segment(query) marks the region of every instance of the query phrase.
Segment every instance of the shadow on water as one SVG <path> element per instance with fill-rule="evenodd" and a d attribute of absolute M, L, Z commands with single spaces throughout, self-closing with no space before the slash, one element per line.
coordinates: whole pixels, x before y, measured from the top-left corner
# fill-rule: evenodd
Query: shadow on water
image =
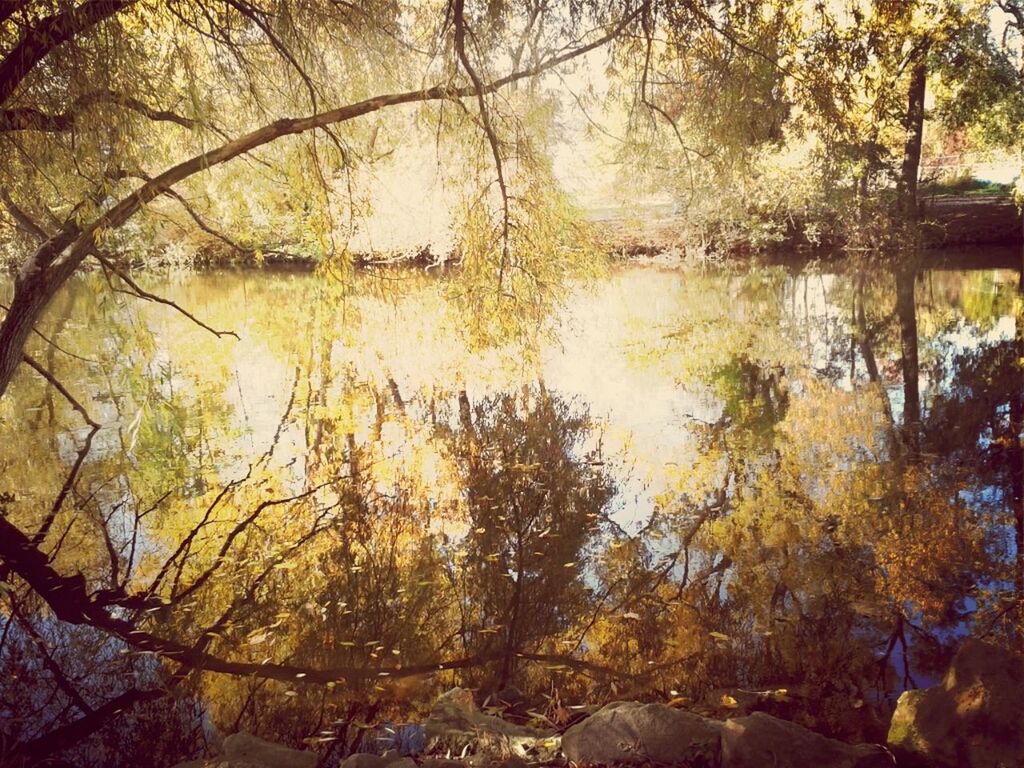
<path fill-rule="evenodd" d="M 155 278 L 153 283 L 216 326 L 238 330 L 239 343 L 217 340 L 154 307 L 114 300 L 91 275 L 75 280 L 51 314 L 33 350 L 101 427 L 93 431 L 50 383 L 23 370 L 1 406 L 3 608 L 0 654 L 0 750 L 34 760 L 62 755 L 79 766 L 171 762 L 199 751 L 212 729 L 245 729 L 288 743 L 334 743 L 340 754 L 368 721 L 416 717 L 439 692 L 456 684 L 516 698 L 527 709 L 564 723 L 571 705 L 621 698 L 678 699 L 713 708 L 716 688 L 784 687 L 807 705 L 794 717 L 822 732 L 846 738 L 878 738 L 886 709 L 901 690 L 931 682 L 967 634 L 1015 648 L 1021 644 L 1024 577 L 1021 432 L 1024 343 L 1017 273 L 999 268 L 960 270 L 948 259 L 942 268 L 906 270 L 759 267 L 711 273 L 622 268 L 571 296 L 552 334 L 524 346 L 471 347 L 444 281 L 404 272 L 383 293 L 369 280 L 342 294 L 308 274 L 223 273 Z"/>

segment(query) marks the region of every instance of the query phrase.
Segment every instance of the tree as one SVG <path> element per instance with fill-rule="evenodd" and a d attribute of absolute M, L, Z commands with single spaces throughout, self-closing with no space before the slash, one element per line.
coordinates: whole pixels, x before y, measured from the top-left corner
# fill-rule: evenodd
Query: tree
<path fill-rule="evenodd" d="M 469 635 L 467 647 L 478 654 L 496 649 L 500 661 L 488 686 L 496 692 L 513 683 L 519 656 L 535 652 L 573 627 L 590 606 L 583 578 L 587 562 L 587 549 L 613 493 L 610 481 L 590 465 L 597 459 L 591 454 L 578 455 L 587 430 L 587 418 L 541 386 L 520 400 L 509 394 L 490 399 L 473 408 L 465 398 L 458 431 L 452 436 L 453 451 L 464 486 L 471 530 L 463 549 L 466 594 L 473 611 L 463 631 Z"/>
<path fill-rule="evenodd" d="M 659 46 L 647 46 L 641 39 L 631 64 L 642 84 L 638 90 L 623 88 L 622 99 L 628 122 L 619 156 L 626 182 L 647 181 L 652 191 L 674 195 L 690 239 L 702 237 L 724 251 L 733 243 L 756 247 L 782 240 L 859 247 L 915 248 L 920 211 L 917 190 L 925 144 L 925 124 L 946 132 L 971 120 L 981 129 L 1005 124 L 1002 118 L 986 121 L 986 104 L 1012 115 L 1017 93 L 1007 55 L 992 38 L 994 2 L 851 0 L 837 3 L 751 2 L 709 3 L 701 9 L 704 24 L 688 24 L 686 12 L 665 10 L 650 21 L 659 31 Z M 936 97 L 933 109 L 925 111 L 926 92 Z M 1003 131 L 1000 146 L 1014 146 L 1014 141 Z"/>
<path fill-rule="evenodd" d="M 409 22 L 398 4 L 359 8 L 328 2 L 314 3 L 293 14 L 288 4 L 254 5 L 237 0 L 214 4 L 178 2 L 168 5 L 96 0 L 40 18 L 34 3 L 21 3 L 5 19 L 10 41 L 2 66 L 5 77 L 0 104 L 6 111 L 4 138 L 26 162 L 14 166 L 5 187 L 17 183 L 23 199 L 48 186 L 35 212 L 6 192 L 8 214 L 39 244 L 18 266 L 14 295 L 0 330 L 0 396 L 22 360 L 25 341 L 62 284 L 89 258 L 95 258 L 125 281 L 125 273 L 112 267 L 109 251 L 121 226 L 162 195 L 181 203 L 202 228 L 213 231 L 174 188 L 242 155 L 259 159 L 259 149 L 284 138 L 309 136 L 306 148 L 325 187 L 316 132 L 325 134 L 335 166 L 348 171 L 353 161 L 333 127 L 379 111 L 405 105 L 474 101 L 491 152 L 499 188 L 498 249 L 482 248 L 480 259 L 495 258 L 496 295 L 506 293 L 505 277 L 513 271 L 513 186 L 530 165 L 515 157 L 515 176 L 500 144 L 489 100 L 500 89 L 534 78 L 603 45 L 637 22 L 638 9 L 631 4 L 612 11 L 597 3 L 573 9 L 542 5 L 519 12 L 513 6 L 468 10 L 462 1 L 415 13 Z M 131 81 L 151 86 L 182 58 L 186 63 L 182 97 L 195 98 L 202 88 L 208 96 L 187 116 L 149 106 L 137 94 L 94 90 L 94 83 L 131 71 Z M 447 48 L 436 85 L 373 94 L 372 55 L 401 53 L 402 66 L 388 69 L 389 80 L 405 83 L 423 73 L 430 79 L 435 60 Z M 99 107 L 111 108 L 125 120 L 124 128 L 101 115 L 108 132 L 87 135 L 86 157 L 80 157 L 80 131 Z M 511 50 L 513 67 L 503 74 L 472 60 L 486 47 Z M 152 123 L 174 125 L 171 136 L 160 133 L 156 160 L 167 165 L 150 170 L 144 133 Z M 250 91 L 225 105 L 209 98 L 221 93 L 217 83 L 240 74 Z M 73 185 L 52 185 L 47 172 L 81 167 Z M 65 78 L 54 108 L 43 96 L 53 79 Z M 240 125 L 233 139 L 208 114 L 232 119 Z M 156 60 L 148 63 L 141 41 L 159 46 Z M 174 153 L 181 146 L 202 148 L 184 161 Z M 337 72 L 338 66 L 364 69 L 363 78 Z M 345 36 L 351 33 L 372 52 L 369 56 Z M 308 117 L 284 117 L 301 104 Z M 343 54 L 337 63 L 325 52 L 337 46 Z M 467 35 L 473 34 L 478 51 L 467 48 Z M 37 155 L 53 164 L 37 170 Z M 585 30 L 596 23 L 601 31 L 587 37 Z M 73 66 L 78 56 L 94 68 Z M 260 41 L 254 48 L 242 43 L 245 37 Z M 345 106 L 321 108 L 329 100 Z M 323 67 L 311 74 L 306 64 Z M 59 110 L 46 112 L 37 103 Z"/>

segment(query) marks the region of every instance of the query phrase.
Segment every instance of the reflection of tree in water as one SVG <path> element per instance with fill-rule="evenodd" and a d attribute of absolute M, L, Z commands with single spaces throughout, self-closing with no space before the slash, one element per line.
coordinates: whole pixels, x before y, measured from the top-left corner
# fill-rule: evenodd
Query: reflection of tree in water
<path fill-rule="evenodd" d="M 68 765 L 125 766 L 160 763 L 202 748 L 206 740 L 201 721 L 202 707 L 189 697 L 168 696 L 166 673 L 154 658 L 126 653 L 124 645 L 89 627 L 72 627 L 30 614 L 28 605 L 14 603 L 12 623 L 4 629 L 3 652 L 0 659 L 0 718 L 4 723 L 3 741 L 0 745 L 0 763 L 12 754 L 46 754 L 67 748 Z"/>
<path fill-rule="evenodd" d="M 37 730 L 6 733 L 14 752 L 34 760 L 82 739 L 103 739 L 122 708 L 135 714 L 121 724 L 139 733 L 171 720 L 191 729 L 190 704 L 159 704 L 172 689 L 180 702 L 203 701 L 207 719 L 226 730 L 244 728 L 292 743 L 314 736 L 348 744 L 370 718 L 405 714 L 443 685 L 484 682 L 494 688 L 524 681 L 521 654 L 532 664 L 574 660 L 555 644 L 580 618 L 589 598 L 582 581 L 588 543 L 612 488 L 584 454 L 589 421 L 543 388 L 519 397 L 504 394 L 461 409 L 452 402 L 448 418 L 431 402 L 427 429 L 450 454 L 450 478 L 459 496 L 439 504 L 412 465 L 396 469 L 379 446 L 381 425 L 370 431 L 371 442 L 358 444 L 344 419 L 321 413 L 315 452 L 304 464 L 315 471 L 297 486 L 291 473 L 274 469 L 267 453 L 235 481 L 195 498 L 165 500 L 159 516 L 135 515 L 134 535 L 148 541 L 138 554 L 117 532 L 112 513 L 77 528 L 56 565 L 47 562 L 42 545 L 4 518 L 4 561 L 16 577 L 10 598 L 24 606 L 23 631 L 59 635 L 69 644 L 58 658 L 48 658 L 42 645 L 18 641 L 20 629 L 9 621 L 2 659 L 11 680 L 22 680 L 36 668 L 50 672 L 39 677 Z M 96 653 L 47 616 L 40 595 L 63 621 L 81 624 L 125 666 L 119 691 L 95 665 Z M 394 412 L 382 414 L 374 401 L 375 419 L 389 418 L 417 431 L 418 409 L 393 394 Z M 75 685 L 87 689 L 96 705 L 77 707 Z M 123 495 L 117 507 L 133 511 L 139 501 Z M 54 729 L 77 737 L 58 744 Z M 290 404 L 285 420 L 298 418 Z"/>
<path fill-rule="evenodd" d="M 590 644 L 603 661 L 657 671 L 647 685 L 698 698 L 719 685 L 782 686 L 809 691 L 820 707 L 808 724 L 844 735 L 843 728 L 878 727 L 858 720 L 872 697 L 909 685 L 947 662 L 950 646 L 962 632 L 990 635 L 994 622 L 1012 623 L 1013 598 L 999 597 L 999 584 L 1013 583 L 1013 563 L 1005 542 L 1020 505 L 1014 471 L 1019 465 L 1019 367 L 1014 363 L 1018 341 L 984 341 L 952 358 L 938 350 L 957 328 L 957 315 L 935 313 L 919 323 L 922 302 L 913 300 L 914 276 L 912 272 L 840 283 L 832 300 L 851 309 L 844 325 L 822 334 L 829 346 L 817 349 L 829 376 L 808 367 L 808 355 L 791 353 L 803 342 L 776 313 L 788 304 L 783 283 L 764 306 L 767 321 L 779 329 L 777 340 L 732 331 L 734 309 L 712 308 L 688 327 L 683 317 L 677 339 L 714 334 L 721 324 L 720 342 L 696 383 L 709 387 L 722 407 L 717 418 L 692 429 L 699 442 L 696 461 L 679 469 L 676 489 L 665 496 L 645 538 L 623 540 L 602 556 L 603 587 L 618 600 L 619 617 L 609 614 L 596 625 Z M 747 308 L 747 323 L 759 323 L 757 304 Z M 928 389 L 917 388 L 919 369 L 927 371 Z M 637 635 L 659 636 L 661 643 L 641 640 Z M 849 386 L 840 384 L 844 371 L 851 371 Z M 880 375 L 878 355 L 889 373 Z M 697 353 L 681 345 L 683 356 Z M 681 371 L 695 367 L 684 359 Z"/>
<path fill-rule="evenodd" d="M 59 453 L 44 439 L 5 459 L 15 495 L 0 520 L 7 620 L 0 655 L 8 680 L 38 679 L 31 701 L 4 693 L 9 705 L 33 711 L 32 726 L 8 729 L 6 747 L 39 758 L 76 742 L 82 754 L 135 732 L 193 733 L 195 706 L 222 729 L 244 728 L 294 744 L 312 736 L 348 745 L 365 721 L 410 715 L 443 688 L 460 682 L 488 692 L 514 685 L 535 696 L 553 688 L 572 701 L 682 695 L 696 699 L 721 686 L 787 685 L 824 703 L 811 726 L 848 729 L 876 691 L 891 691 L 943 662 L 953 632 L 967 631 L 1016 642 L 1023 577 L 1011 541 L 1020 535 L 1020 340 L 985 335 L 982 319 L 968 318 L 976 344 L 956 346 L 963 317 L 931 297 L 909 303 L 890 275 L 838 282 L 825 294 L 835 311 L 823 332 L 800 305 L 795 281 L 776 271 L 741 282 L 733 305 L 695 277 L 675 358 L 716 404 L 707 421 L 689 425 L 695 448 L 641 531 L 620 531 L 606 516 L 615 486 L 597 459 L 586 413 L 541 386 L 479 399 L 439 391 L 404 391 L 387 371 L 372 385 L 331 363 L 329 343 L 299 354 L 288 403 L 266 452 L 220 477 L 202 471 L 220 457 L 208 434 L 233 434 L 227 411 L 202 409 L 221 394 L 156 363 L 139 343 L 136 358 L 111 356 L 94 374 L 121 395 L 104 403 L 129 426 L 140 402 L 155 410 L 139 429 L 102 430 L 62 504 L 54 506 L 86 431 Z M 913 324 L 921 383 L 917 418 L 907 413 L 903 350 Z M 39 424 L 51 417 L 39 390 L 11 390 L 20 404 L 41 405 Z M 81 419 L 54 397 L 56 422 Z M 201 410 L 205 436 L 192 428 Z"/>
<path fill-rule="evenodd" d="M 461 394 L 460 424 L 451 440 L 468 506 L 470 533 L 459 551 L 465 602 L 462 631 L 466 648 L 484 654 L 497 650 L 501 659 L 482 684 L 497 690 L 517 681 L 517 654 L 553 645 L 591 609 L 591 598 L 583 580 L 588 548 L 613 489 L 611 483 L 594 465 L 596 454 L 581 454 L 590 428 L 586 417 L 542 386 L 519 397 L 509 394 L 498 395 L 472 407 Z"/>
<path fill-rule="evenodd" d="M 941 462 L 929 461 L 933 477 L 951 476 L 974 507 L 980 510 L 995 535 L 989 542 L 988 561 L 1004 561 L 1006 568 L 984 568 L 966 572 L 991 599 L 978 600 L 977 615 L 971 616 L 971 622 L 985 633 L 997 633 L 1016 645 L 1024 641 L 1024 618 L 1020 614 L 1020 601 L 1024 599 L 1024 465 L 1021 444 L 1024 391 L 1021 386 L 1024 355 L 1024 330 L 1018 317 L 1015 336 L 951 354 L 945 373 L 951 384 L 934 399 L 923 423 L 923 451 L 926 457 L 941 457 Z"/>

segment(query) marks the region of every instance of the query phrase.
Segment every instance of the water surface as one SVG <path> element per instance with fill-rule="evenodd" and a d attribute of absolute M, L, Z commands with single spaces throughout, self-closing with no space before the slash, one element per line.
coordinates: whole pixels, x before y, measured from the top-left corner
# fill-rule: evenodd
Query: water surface
<path fill-rule="evenodd" d="M 806 724 L 850 739 L 874 733 L 870 714 L 906 687 L 930 683 L 966 633 L 1014 646 L 1021 634 L 1021 338 L 1018 273 L 999 270 L 898 272 L 841 265 L 685 271 L 626 266 L 576 290 L 538 332 L 482 347 L 474 323 L 450 299 L 458 281 L 418 271 L 379 273 L 345 286 L 320 276 L 266 272 L 183 273 L 145 278 L 147 285 L 233 337 L 214 337 L 167 308 L 111 292 L 99 274 L 77 278 L 54 305 L 43 331 L 60 349 L 35 337 L 30 354 L 50 369 L 102 427 L 92 431 L 56 390 L 25 366 L 0 406 L 0 491 L 9 494 L 8 517 L 27 533 L 41 532 L 41 547 L 62 574 L 82 573 L 91 592 L 147 593 L 159 602 L 116 613 L 145 631 L 238 664 L 234 674 L 190 675 L 173 704 L 134 709 L 122 733 L 160 721 L 164 740 L 183 744 L 199 720 L 287 739 L 338 739 L 345 722 L 413 716 L 440 691 L 459 683 L 487 693 L 516 687 L 536 710 L 556 720 L 577 704 L 629 697 L 702 701 L 716 688 L 781 686 L 819 702 Z M 15 579 L 10 588 L 24 621 L 10 620 L 0 658 L 6 670 L 0 714 L 21 738 L 75 718 L 75 707 L 51 667 L 66 669 L 87 701 L 98 707 L 129 682 L 164 681 L 174 665 L 103 633 L 54 622 Z M 309 670 L 266 680 L 250 674 L 256 667 Z M 32 655 L 33 631 L 52 647 L 50 662 Z"/>

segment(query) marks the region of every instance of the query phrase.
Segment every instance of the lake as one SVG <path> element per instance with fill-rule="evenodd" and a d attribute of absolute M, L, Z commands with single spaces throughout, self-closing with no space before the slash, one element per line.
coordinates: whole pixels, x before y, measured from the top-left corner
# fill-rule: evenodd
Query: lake
<path fill-rule="evenodd" d="M 574 287 L 561 306 L 476 318 L 459 299 L 459 278 L 421 269 L 369 271 L 343 282 L 326 275 L 265 271 L 148 274 L 138 280 L 228 336 L 215 336 L 163 305 L 112 292 L 99 273 L 76 277 L 54 304 L 30 351 L 100 427 L 92 429 L 54 386 L 24 364 L 0 408 L 0 483 L 7 519 L 32 536 L 59 574 L 82 574 L 87 593 L 108 608 L 110 631 L 54 621 L 13 576 L 1 658 L 0 718 L 13 718 L 19 739 L 74 718 L 76 695 L 99 704 L 125 687 L 171 686 L 178 695 L 136 709 L 109 740 L 159 725 L 154 751 L 197 742 L 209 725 L 243 727 L 285 740 L 334 738 L 351 723 L 416 718 L 437 694 L 456 685 L 517 697 L 554 720 L 578 706 L 616 699 L 686 700 L 711 709 L 723 706 L 719 688 L 781 689 L 816 702 L 810 725 L 844 739 L 870 737 L 900 690 L 932 683 L 966 634 L 1014 647 L 1021 641 L 1024 585 L 1021 431 L 1023 339 L 1018 272 L 999 269 L 893 269 L 846 263 L 675 269 L 651 265 L 618 266 Z M 183 658 L 214 670 L 201 676 L 176 667 Z M 52 668 L 74 681 L 72 696 Z"/>

